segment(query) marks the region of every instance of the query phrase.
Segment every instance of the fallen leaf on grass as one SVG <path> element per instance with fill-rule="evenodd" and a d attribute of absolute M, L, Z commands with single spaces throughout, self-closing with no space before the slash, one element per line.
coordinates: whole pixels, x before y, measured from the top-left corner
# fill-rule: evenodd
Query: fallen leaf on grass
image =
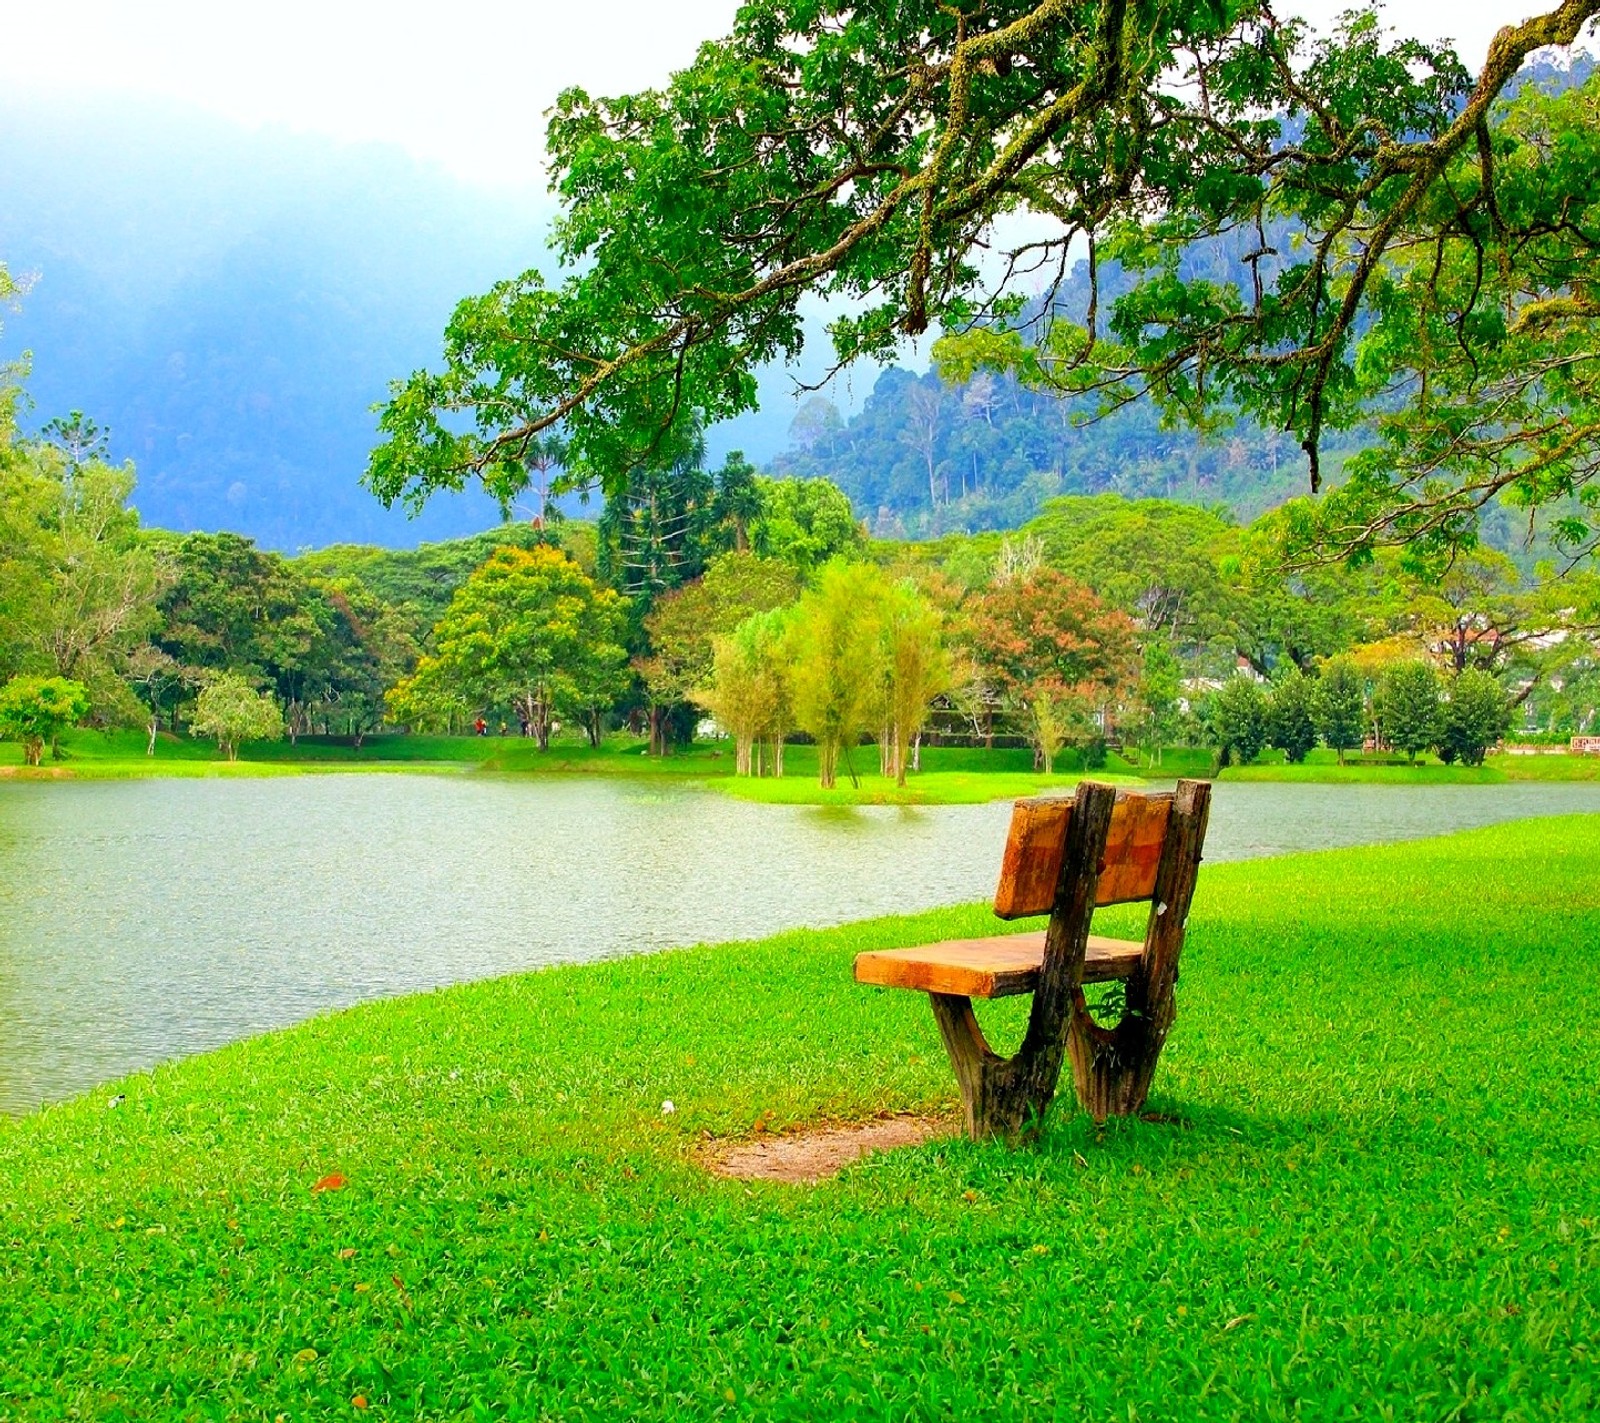
<path fill-rule="evenodd" d="M 294 1357 L 296 1362 L 305 1363 L 315 1362 L 319 1356 L 318 1351 L 314 1348 L 310 1347 L 306 1347 L 297 1352 Z"/>
<path fill-rule="evenodd" d="M 1225 1331 L 1230 1331 L 1237 1327 L 1254 1320 L 1253 1314 L 1243 1314 L 1232 1318 L 1228 1320 L 1224 1327 Z"/>
<path fill-rule="evenodd" d="M 368 1406 L 368 1400 L 364 1395 L 358 1394 L 352 1398 L 352 1404 L 356 1409 L 365 1410 Z"/>
<path fill-rule="evenodd" d="M 318 1180 L 311 1188 L 313 1192 L 333 1191 L 342 1189 L 346 1184 L 346 1180 L 340 1173 L 331 1173 Z"/>

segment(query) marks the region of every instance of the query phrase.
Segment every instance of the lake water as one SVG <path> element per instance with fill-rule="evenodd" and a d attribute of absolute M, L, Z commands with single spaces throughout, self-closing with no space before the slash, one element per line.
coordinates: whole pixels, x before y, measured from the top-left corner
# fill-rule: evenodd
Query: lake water
<path fill-rule="evenodd" d="M 129 1072 L 359 1001 L 526 969 L 983 899 L 992 892 L 1010 806 L 833 809 L 752 805 L 713 793 L 608 780 L 369 775 L 0 785 L 0 1112 L 19 1113 Z M 1475 787 L 1223 785 L 1216 790 L 1206 858 L 1220 860 L 1419 836 L 1538 814 L 1600 811 L 1600 784 Z"/>

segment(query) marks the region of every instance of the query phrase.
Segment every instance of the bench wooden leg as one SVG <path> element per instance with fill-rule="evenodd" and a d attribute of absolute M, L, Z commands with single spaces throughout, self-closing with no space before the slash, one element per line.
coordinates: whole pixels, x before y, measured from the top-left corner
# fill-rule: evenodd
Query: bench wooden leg
<path fill-rule="evenodd" d="M 1209 785 L 1203 782 L 1180 781 L 1155 883 L 1141 964 L 1127 983 L 1124 1013 L 1116 1027 L 1107 1029 L 1095 1023 L 1087 1009 L 1081 987 L 1074 984 L 1067 1030 L 1067 1052 L 1079 1101 L 1097 1120 L 1142 1112 L 1162 1049 L 1177 1015 L 1175 990 L 1187 919 L 1192 903 L 1209 812 Z"/>
<path fill-rule="evenodd" d="M 1016 1139 L 1035 1127 L 1052 1100 L 1062 1064 L 1062 1048 L 1040 1052 L 1020 1051 L 1014 1058 L 1002 1058 L 989 1047 L 968 997 L 930 993 L 930 1002 L 960 1088 L 967 1132 L 974 1141 L 995 1138 Z"/>
<path fill-rule="evenodd" d="M 930 993 L 929 999 L 958 1082 L 962 1099 L 967 1132 L 974 1140 L 981 1140 L 992 1134 L 987 1085 L 995 1065 L 1003 1062 L 989 1046 L 976 1019 L 971 1000 L 964 996 Z"/>
<path fill-rule="evenodd" d="M 1070 1060 L 1078 1102 L 1097 1120 L 1142 1111 L 1164 1042 L 1176 1015 L 1174 990 L 1187 917 L 1192 899 L 1209 808 L 1209 785 L 1187 781 L 1179 784 L 1155 885 L 1143 961 L 1127 985 L 1126 1011 L 1115 1029 L 1096 1025 L 1086 1005 L 1080 982 L 1114 797 L 1113 788 L 1086 782 L 1080 787 L 1068 834 L 1041 973 L 1023 1042 L 1014 1058 L 1001 1058 L 989 1047 L 967 996 L 928 995 L 960 1087 L 969 1135 L 979 1140 L 997 1136 L 1014 1139 L 1035 1128 L 1053 1100 L 1064 1060 Z"/>

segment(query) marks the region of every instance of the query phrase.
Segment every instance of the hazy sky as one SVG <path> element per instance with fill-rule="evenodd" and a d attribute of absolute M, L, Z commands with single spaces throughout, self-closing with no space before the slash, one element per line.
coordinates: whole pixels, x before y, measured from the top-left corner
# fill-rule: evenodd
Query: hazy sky
<path fill-rule="evenodd" d="M 0 0 L 0 84 L 96 96 L 133 92 L 190 104 L 248 125 L 281 124 L 346 140 L 391 142 L 473 181 L 519 184 L 538 181 L 542 114 L 562 88 L 575 83 L 598 93 L 620 93 L 654 84 L 691 59 L 699 40 L 726 32 L 737 0 L 406 0 L 278 0 L 271 5 L 230 0 Z M 1538 0 L 1406 0 L 1389 6 L 1389 16 L 1428 38 L 1450 35 L 1469 64 L 1479 63 L 1496 28 L 1543 7 Z M 1350 0 L 1281 0 L 1280 9 L 1324 21 Z"/>

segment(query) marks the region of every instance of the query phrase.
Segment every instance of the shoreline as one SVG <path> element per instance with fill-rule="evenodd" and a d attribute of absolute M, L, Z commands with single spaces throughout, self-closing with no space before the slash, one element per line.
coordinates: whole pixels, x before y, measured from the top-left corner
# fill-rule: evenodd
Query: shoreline
<path fill-rule="evenodd" d="M 1188 775 L 1226 783 L 1359 784 L 1408 786 L 1600 781 L 1600 757 L 1564 753 L 1490 756 L 1482 767 L 1446 766 L 1429 759 L 1410 765 L 1352 759 L 1341 767 L 1330 752 L 1316 751 L 1302 764 L 1260 763 L 1212 772 L 1208 753 L 1184 747 L 1169 751 L 1160 768 L 1141 768 L 1112 753 L 1103 768 L 1084 772 L 1070 758 L 1050 777 L 1030 769 L 1026 750 L 925 747 L 925 769 L 911 774 L 904 788 L 871 772 L 825 791 L 817 782 L 812 747 L 789 746 L 785 777 L 734 777 L 726 747 L 702 742 L 664 757 L 646 757 L 639 742 L 615 739 L 599 748 L 563 742 L 542 753 L 521 739 L 450 737 L 373 737 L 361 748 L 305 738 L 299 746 L 253 746 L 236 762 L 217 758 L 206 744 L 172 739 L 151 759 L 142 754 L 143 734 L 77 733 L 68 739 L 66 760 L 22 767 L 17 746 L 0 746 L 0 784 L 97 780 L 238 778 L 342 774 L 497 775 L 515 778 L 598 776 L 631 781 L 668 781 L 757 803 L 819 806 L 974 804 L 1067 790 L 1085 777 L 1128 786 L 1165 784 Z M 129 754 L 129 740 L 137 742 L 140 754 Z"/>

